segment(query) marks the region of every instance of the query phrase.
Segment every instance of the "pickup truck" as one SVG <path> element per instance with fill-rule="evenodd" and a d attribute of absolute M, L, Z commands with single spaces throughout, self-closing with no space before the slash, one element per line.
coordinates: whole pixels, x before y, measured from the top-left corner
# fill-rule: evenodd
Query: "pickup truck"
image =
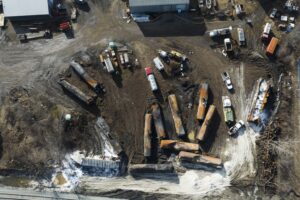
<path fill-rule="evenodd" d="M 241 120 L 239 121 L 233 126 L 229 129 L 228 134 L 231 136 L 237 134 L 239 130 L 245 126 L 244 122 Z"/>
<path fill-rule="evenodd" d="M 229 97 L 227 96 L 222 96 L 223 107 L 224 119 L 226 123 L 227 124 L 229 125 L 233 123 L 234 121 L 234 117 L 232 107 L 231 101 Z"/>
<path fill-rule="evenodd" d="M 222 72 L 224 73 L 221 73 L 222 80 L 223 80 L 228 90 L 232 90 L 233 88 L 233 87 L 230 76 L 229 75 L 227 72 Z"/>

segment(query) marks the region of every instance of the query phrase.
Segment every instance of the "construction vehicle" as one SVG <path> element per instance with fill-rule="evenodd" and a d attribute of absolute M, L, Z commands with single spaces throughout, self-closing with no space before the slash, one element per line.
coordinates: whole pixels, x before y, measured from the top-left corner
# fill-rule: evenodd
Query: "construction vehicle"
<path fill-rule="evenodd" d="M 146 67 L 145 70 L 147 78 L 150 84 L 151 89 L 153 92 L 158 90 L 158 88 L 154 75 L 152 71 L 152 68 L 150 67 Z"/>
<path fill-rule="evenodd" d="M 239 42 L 239 46 L 245 46 L 246 44 L 246 42 L 244 30 L 243 28 L 237 28 L 238 38 Z"/>
<path fill-rule="evenodd" d="M 159 103 L 153 103 L 151 107 L 152 111 L 152 114 L 153 118 L 156 131 L 157 135 L 158 135 L 159 139 L 164 139 L 166 136 L 165 130 L 163 122 L 160 108 L 158 104 Z"/>
<path fill-rule="evenodd" d="M 177 51 L 173 50 L 171 50 L 171 53 L 170 51 L 169 56 L 175 60 L 180 61 L 178 62 L 183 62 L 187 61 L 187 56 Z"/>
<path fill-rule="evenodd" d="M 200 120 L 204 120 L 206 108 L 207 107 L 208 93 L 208 84 L 206 83 L 202 83 L 199 91 L 199 101 L 196 117 L 196 119 L 202 121 Z"/>
<path fill-rule="evenodd" d="M 206 3 L 205 3 L 208 10 L 212 8 L 212 0 L 206 0 Z"/>
<path fill-rule="evenodd" d="M 229 129 L 228 134 L 231 136 L 237 134 L 239 130 L 245 126 L 244 122 L 241 120 L 239 120 L 236 124 Z"/>
<path fill-rule="evenodd" d="M 266 23 L 264 27 L 263 32 L 261 38 L 263 40 L 268 40 L 269 38 L 269 36 L 271 32 L 272 25 L 270 23 Z"/>
<path fill-rule="evenodd" d="M 196 139 L 200 141 L 203 141 L 207 135 L 208 130 L 210 127 L 211 122 L 213 118 L 215 111 L 216 111 L 216 107 L 213 105 L 212 104 L 209 108 L 206 116 L 203 123 L 196 136 Z"/>
<path fill-rule="evenodd" d="M 73 61 L 70 62 L 70 64 L 74 71 L 76 71 L 79 76 L 96 92 L 97 93 L 105 92 L 105 88 L 95 80 L 91 77 L 86 72 L 81 65 L 73 60 Z"/>
<path fill-rule="evenodd" d="M 72 26 L 70 22 L 69 21 L 65 21 L 59 24 L 59 30 L 65 32 L 71 30 Z"/>
<path fill-rule="evenodd" d="M 227 28 L 215 29 L 209 32 L 209 36 L 212 38 L 218 37 L 221 36 L 225 36 L 230 35 L 230 34 L 232 30 L 232 26 L 231 26 Z"/>
<path fill-rule="evenodd" d="M 182 122 L 178 105 L 175 94 L 172 94 L 168 96 L 168 100 L 169 104 L 172 114 L 175 126 L 175 131 L 178 137 L 181 137 L 185 135 L 185 131 Z"/>
<path fill-rule="evenodd" d="M 158 71 L 160 71 L 164 70 L 164 66 L 160 59 L 158 58 L 160 57 L 155 57 L 153 60 L 154 64 Z"/>
<path fill-rule="evenodd" d="M 166 51 L 162 50 L 158 50 L 158 53 L 160 57 L 164 59 L 168 58 L 168 53 Z"/>
<path fill-rule="evenodd" d="M 161 140 L 160 144 L 160 148 L 165 149 L 170 149 L 180 151 L 198 151 L 200 147 L 199 144 L 193 143 L 183 142 L 175 140 Z"/>
<path fill-rule="evenodd" d="M 233 49 L 232 43 L 230 38 L 225 38 L 224 41 L 225 50 L 226 52 L 230 52 L 234 50 Z"/>
<path fill-rule="evenodd" d="M 222 72 L 224 73 L 221 73 L 222 80 L 223 80 L 225 84 L 227 89 L 230 90 L 234 89 L 233 88 L 233 87 L 230 76 L 229 75 L 227 72 Z"/>
<path fill-rule="evenodd" d="M 144 133 L 144 156 L 146 157 L 150 157 L 151 155 L 151 143 L 152 127 L 151 129 L 152 125 L 152 115 L 148 113 L 147 112 L 145 116 Z"/>
<path fill-rule="evenodd" d="M 72 7 L 71 10 L 71 18 L 70 16 L 71 20 L 75 21 L 77 18 L 77 9 L 74 7 Z"/>
<path fill-rule="evenodd" d="M 183 151 L 179 151 L 181 152 L 177 155 L 182 164 L 182 162 L 186 162 L 198 164 L 203 164 L 216 167 L 221 167 L 222 165 L 222 160 L 219 158 L 217 158 L 205 155 L 202 155 L 190 152 Z"/>
<path fill-rule="evenodd" d="M 92 95 L 88 95 L 81 91 L 80 89 L 66 81 L 65 79 L 61 79 L 58 83 L 65 89 L 74 95 L 83 102 L 87 104 L 88 105 L 90 105 L 95 100 L 97 96 L 96 95 L 90 96 Z"/>
<path fill-rule="evenodd" d="M 222 96 L 223 108 L 224 117 L 225 123 L 229 125 L 233 123 L 234 121 L 234 117 L 232 107 L 231 101 L 229 97 L 227 96 Z"/>
<path fill-rule="evenodd" d="M 272 38 L 268 46 L 267 45 L 266 54 L 269 56 L 273 56 L 274 54 L 279 41 L 276 37 L 272 37 Z"/>

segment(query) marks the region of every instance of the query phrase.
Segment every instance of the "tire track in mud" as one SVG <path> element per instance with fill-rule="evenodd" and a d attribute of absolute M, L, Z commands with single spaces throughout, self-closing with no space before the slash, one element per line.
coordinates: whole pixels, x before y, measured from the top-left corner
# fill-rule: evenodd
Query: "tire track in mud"
<path fill-rule="evenodd" d="M 234 145 L 230 145 L 229 150 L 231 157 L 230 161 L 224 164 L 227 172 L 233 184 L 245 181 L 250 181 L 254 177 L 256 173 L 255 166 L 255 132 L 246 125 L 246 129 L 241 133 L 238 136 L 234 141 Z M 247 114 L 249 110 L 250 101 L 251 97 L 247 98 L 246 96 L 244 79 L 245 77 L 244 69 L 245 67 L 244 63 L 241 63 L 239 67 L 235 71 L 235 77 L 237 81 L 237 85 L 240 86 L 236 95 L 234 95 L 235 100 L 240 106 L 239 111 L 235 113 L 237 113 L 237 120 L 241 119 L 246 123 Z"/>

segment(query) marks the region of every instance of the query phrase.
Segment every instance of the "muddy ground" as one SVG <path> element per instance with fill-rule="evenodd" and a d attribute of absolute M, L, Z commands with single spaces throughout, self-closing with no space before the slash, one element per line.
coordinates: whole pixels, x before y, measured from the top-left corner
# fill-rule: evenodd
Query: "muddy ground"
<path fill-rule="evenodd" d="M 78 149 L 99 153 L 100 145 L 99 139 L 95 136 L 93 127 L 96 117 L 101 115 L 110 125 L 113 136 L 119 141 L 131 163 L 143 163 L 143 129 L 144 117 L 149 101 L 153 96 L 143 70 L 145 66 L 152 66 L 152 60 L 156 55 L 156 49 L 176 49 L 186 54 L 189 59 L 189 69 L 185 78 L 173 77 L 164 77 L 154 70 L 161 92 L 159 100 L 163 109 L 168 131 L 171 138 L 173 127 L 172 120 L 166 99 L 169 92 L 174 92 L 179 102 L 184 124 L 188 133 L 197 129 L 195 117 L 197 98 L 192 110 L 187 109 L 188 96 L 184 89 L 186 85 L 208 82 L 210 89 L 209 103 L 216 105 L 218 113 L 208 143 L 201 144 L 206 154 L 219 157 L 226 161 L 227 157 L 225 153 L 226 146 L 235 143 L 234 139 L 228 139 L 227 129 L 223 118 L 221 96 L 226 94 L 231 97 L 234 107 L 241 108 L 244 101 L 249 95 L 256 80 L 260 77 L 273 77 L 276 82 L 281 72 L 292 71 L 294 83 L 298 80 L 295 68 L 295 58 L 299 54 L 295 45 L 299 36 L 299 26 L 289 35 L 282 34 L 282 41 L 289 37 L 288 42 L 284 42 L 279 52 L 279 61 L 269 61 L 265 55 L 259 39 L 263 23 L 271 8 L 269 2 L 261 3 L 249 0 L 249 10 L 256 12 L 248 15 L 253 20 L 254 28 L 249 27 L 243 19 L 228 20 L 206 19 L 196 13 L 189 15 L 164 14 L 151 24 L 126 23 L 122 18 L 123 1 L 101 1 L 91 0 L 89 13 L 81 10 L 77 23 L 73 25 L 76 38 L 68 40 L 64 34 L 56 34 L 53 39 L 32 41 L 23 45 L 15 40 L 15 35 L 10 26 L 7 30 L 7 36 L 2 40 L 0 50 L 0 87 L 1 107 L 0 111 L 1 155 L 0 166 L 4 174 L 12 172 L 27 173 L 34 176 L 42 174 L 60 163 L 66 153 Z M 98 99 L 96 106 L 88 107 L 63 91 L 57 83 L 58 78 L 69 72 L 68 80 L 86 92 L 91 92 L 84 82 L 68 69 L 71 58 L 79 52 L 87 52 L 96 60 L 98 52 L 105 48 L 109 41 L 116 41 L 128 45 L 142 65 L 132 70 L 122 69 L 121 79 L 114 79 L 102 69 L 97 61 L 84 69 L 94 78 L 104 84 L 107 91 L 105 95 Z M 207 30 L 229 26 L 245 28 L 248 48 L 235 49 L 239 56 L 231 60 L 222 56 L 220 48 L 212 48 L 213 43 L 206 34 Z M 292 178 L 299 171 L 297 155 L 297 142 L 287 159 L 279 156 L 277 183 L 286 183 L 284 187 L 276 188 L 284 193 L 294 191 L 295 195 L 299 194 L 298 179 Z M 292 111 L 287 115 L 284 108 L 280 109 L 279 116 L 284 122 L 289 116 L 298 115 L 290 106 L 297 108 L 297 99 L 295 94 L 286 101 L 293 104 L 283 104 Z M 71 113 L 78 118 L 79 125 L 69 131 L 65 130 L 62 118 L 65 113 Z M 235 89 L 235 93 L 228 93 L 219 74 L 224 71 L 230 72 Z M 299 131 L 296 131 L 297 121 L 291 120 L 287 127 L 294 127 L 282 134 L 281 139 L 288 143 L 290 137 L 299 138 Z M 235 109 L 235 114 L 239 119 L 244 115 L 243 110 Z M 290 178 L 286 179 L 286 169 L 291 169 Z M 234 31 L 233 38 L 237 39 Z M 289 161 L 295 159 L 294 164 Z"/>

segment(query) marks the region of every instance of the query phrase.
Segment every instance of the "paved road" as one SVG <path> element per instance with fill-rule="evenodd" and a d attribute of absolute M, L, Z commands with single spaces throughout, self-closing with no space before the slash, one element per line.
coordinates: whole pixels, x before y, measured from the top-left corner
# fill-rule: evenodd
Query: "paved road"
<path fill-rule="evenodd" d="M 35 191 L 30 189 L 26 189 L 6 188 L 0 188 L 0 199 L 4 199 L 25 200 L 42 200 L 40 199 L 47 200 L 112 200 L 112 198 L 102 197 L 87 196 L 74 194 L 68 193 L 61 193 L 53 191 L 41 192 Z"/>

